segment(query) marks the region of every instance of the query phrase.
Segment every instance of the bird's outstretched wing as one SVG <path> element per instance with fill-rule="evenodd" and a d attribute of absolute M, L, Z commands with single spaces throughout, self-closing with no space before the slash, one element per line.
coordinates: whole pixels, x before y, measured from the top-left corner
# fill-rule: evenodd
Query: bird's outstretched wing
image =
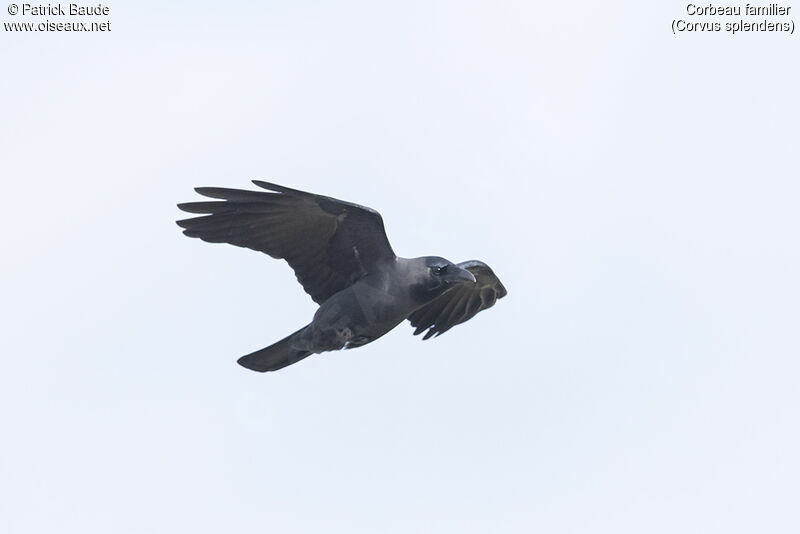
<path fill-rule="evenodd" d="M 275 258 L 285 259 L 295 272 L 299 282 L 315 302 L 321 303 L 337 292 L 351 285 L 381 262 L 394 259 L 395 255 L 388 241 L 380 214 L 372 209 L 332 198 L 296 190 L 254 179 L 253 184 L 272 192 L 267 192 L 211 187 L 201 187 L 194 189 L 203 196 L 221 200 L 178 204 L 183 211 L 205 215 L 178 221 L 185 235 L 216 243 L 222 242 L 263 252 Z"/>
<path fill-rule="evenodd" d="M 493 306 L 497 299 L 503 298 L 507 293 L 506 289 L 488 265 L 475 259 L 457 264 L 458 266 L 468 270 L 475 276 L 476 280 L 474 284 L 461 284 L 434 299 L 408 316 L 408 320 L 415 329 L 414 335 L 418 335 L 427 329 L 423 339 L 442 334 L 451 328 L 472 318 L 479 312 Z"/>

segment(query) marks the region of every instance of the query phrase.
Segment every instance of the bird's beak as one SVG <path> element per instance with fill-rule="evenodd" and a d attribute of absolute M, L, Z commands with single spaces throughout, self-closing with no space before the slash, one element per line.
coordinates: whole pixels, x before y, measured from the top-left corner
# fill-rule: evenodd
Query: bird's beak
<path fill-rule="evenodd" d="M 468 270 L 463 268 L 458 267 L 452 271 L 454 272 L 448 272 L 445 276 L 445 280 L 452 283 L 475 283 L 476 279 L 474 275 Z"/>

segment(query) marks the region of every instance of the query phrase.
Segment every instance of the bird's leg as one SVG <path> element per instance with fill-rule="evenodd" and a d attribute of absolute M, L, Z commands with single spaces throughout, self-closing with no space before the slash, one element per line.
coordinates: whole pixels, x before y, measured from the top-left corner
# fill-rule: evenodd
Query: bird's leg
<path fill-rule="evenodd" d="M 353 338 L 346 343 L 345 349 L 356 348 L 364 345 L 374 340 L 368 336 L 360 335 Z"/>

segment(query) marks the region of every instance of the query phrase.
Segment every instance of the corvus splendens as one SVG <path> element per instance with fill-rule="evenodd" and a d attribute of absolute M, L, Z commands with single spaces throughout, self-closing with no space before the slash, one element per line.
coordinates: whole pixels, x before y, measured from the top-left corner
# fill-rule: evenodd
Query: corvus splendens
<path fill-rule="evenodd" d="M 221 200 L 178 204 L 181 210 L 203 216 L 177 221 L 186 235 L 214 243 L 222 242 L 259 251 L 288 262 L 305 290 L 320 306 L 310 324 L 273 345 L 242 357 L 237 361 L 245 367 L 260 372 L 279 370 L 315 353 L 362 346 L 382 336 L 406 319 L 416 328 L 415 335 L 427 330 L 423 339 L 443 333 L 490 307 L 508 292 L 487 265 L 479 261 L 468 261 L 456 265 L 443 258 L 433 256 L 410 259 L 397 257 L 389 244 L 380 214 L 370 208 L 261 181 L 253 180 L 254 184 L 270 192 L 208 187 L 195 188 L 200 195 Z"/>

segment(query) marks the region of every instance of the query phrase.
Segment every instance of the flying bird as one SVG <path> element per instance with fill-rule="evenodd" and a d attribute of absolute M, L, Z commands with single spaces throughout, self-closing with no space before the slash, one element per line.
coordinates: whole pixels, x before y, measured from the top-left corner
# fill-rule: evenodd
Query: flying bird
<path fill-rule="evenodd" d="M 490 307 L 508 292 L 487 264 L 474 260 L 455 264 L 441 257 L 429 256 L 408 259 L 396 256 L 388 240 L 381 215 L 375 209 L 254 179 L 253 184 L 267 191 L 256 191 L 214 187 L 197 187 L 195 192 L 216 200 L 177 204 L 180 209 L 200 216 L 177 221 L 185 235 L 213 243 L 226 243 L 259 251 L 288 262 L 301 285 L 319 307 L 309 324 L 274 344 L 239 358 L 238 363 L 251 370 L 262 372 L 279 370 L 313 354 L 363 346 L 381 337 L 405 320 L 409 320 L 415 335 L 425 332 L 424 339 L 439 335 Z"/>

